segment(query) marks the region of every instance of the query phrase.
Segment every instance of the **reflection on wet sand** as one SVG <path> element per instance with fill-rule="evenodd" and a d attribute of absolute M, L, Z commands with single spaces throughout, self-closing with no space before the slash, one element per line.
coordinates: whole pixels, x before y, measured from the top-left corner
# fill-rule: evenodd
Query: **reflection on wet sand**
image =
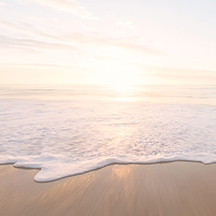
<path fill-rule="evenodd" d="M 116 177 L 123 178 L 125 177 L 126 179 L 131 171 L 131 168 L 128 166 L 113 166 L 112 171 L 114 175 L 113 174 L 114 179 Z"/>
<path fill-rule="evenodd" d="M 167 163 L 147 165 L 112 165 L 87 173 L 62 179 L 57 181 L 46 183 L 37 183 L 33 181 L 33 176 L 39 171 L 31 169 L 16 169 L 9 165 L 4 165 L 0 166 L 0 211 L 1 215 L 23 215 L 53 215 L 51 216 L 60 215 L 94 216 L 109 215 L 115 216 L 128 215 L 162 215 L 166 216 L 181 215 L 187 216 L 198 215 L 206 215 L 210 216 L 216 214 L 216 209 L 215 205 L 216 199 L 216 164 L 204 165 L 200 163 L 184 162 L 175 162 L 171 163 Z"/>

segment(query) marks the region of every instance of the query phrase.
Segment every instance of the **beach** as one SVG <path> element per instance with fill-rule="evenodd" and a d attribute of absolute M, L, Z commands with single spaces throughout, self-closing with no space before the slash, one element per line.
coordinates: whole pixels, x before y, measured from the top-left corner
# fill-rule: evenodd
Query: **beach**
<path fill-rule="evenodd" d="M 114 1 L 46 0 L 0 0 L 0 53 L 2 52 L 0 63 L 0 216 L 216 216 L 216 63 L 215 59 L 216 41 L 216 1 L 152 1 L 148 0 Z"/>
<path fill-rule="evenodd" d="M 15 168 L 11 165 L 0 165 L 0 214 L 6 216 L 33 215 L 76 215 L 80 216 L 91 215 L 123 215 L 182 215 L 186 216 L 197 215 L 216 215 L 216 164 L 205 165 L 201 163 L 193 162 L 185 162 L 179 161 L 177 162 L 150 164 L 132 164 L 128 165 L 116 164 L 111 165 L 79 175 L 72 176 L 55 181 L 44 183 L 38 183 L 33 180 L 34 177 L 39 170 L 35 169 L 25 169 Z"/>

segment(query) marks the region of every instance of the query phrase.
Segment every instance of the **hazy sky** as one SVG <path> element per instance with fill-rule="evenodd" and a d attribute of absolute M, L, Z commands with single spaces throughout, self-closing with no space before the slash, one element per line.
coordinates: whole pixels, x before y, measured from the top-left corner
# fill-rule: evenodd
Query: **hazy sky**
<path fill-rule="evenodd" d="M 121 83 L 126 84 L 216 84 L 216 1 L 212 0 L 127 0 L 106 1 L 86 0 L 0 0 L 0 84 L 7 84 L 83 84 L 87 83 L 92 84 L 116 84 Z"/>

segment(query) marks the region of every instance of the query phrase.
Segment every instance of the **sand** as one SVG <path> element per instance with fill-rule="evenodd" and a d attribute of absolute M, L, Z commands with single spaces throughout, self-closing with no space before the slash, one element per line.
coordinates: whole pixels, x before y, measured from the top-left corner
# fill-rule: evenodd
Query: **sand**
<path fill-rule="evenodd" d="M 45 183 L 38 183 L 34 182 L 33 177 L 39 171 L 32 169 L 21 169 L 15 168 L 11 165 L 0 165 L 0 215 L 5 216 L 40 216 L 58 216 L 62 215 L 79 216 L 130 216 L 135 216 L 139 215 L 150 216 L 187 216 L 198 215 L 207 216 L 216 215 L 216 164 L 206 165 L 194 162 L 172 162 L 147 165 L 134 164 L 130 165 L 112 165 L 80 175 L 73 176 L 56 181 Z"/>

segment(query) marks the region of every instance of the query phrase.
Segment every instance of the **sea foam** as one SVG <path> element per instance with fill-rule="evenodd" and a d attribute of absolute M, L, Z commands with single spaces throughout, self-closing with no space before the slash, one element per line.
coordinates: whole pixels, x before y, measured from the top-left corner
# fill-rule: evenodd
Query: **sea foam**
<path fill-rule="evenodd" d="M 78 86 L 59 88 L 54 87 L 22 88 L 8 86 L 0 88 L 0 164 L 11 163 L 16 167 L 40 168 L 40 172 L 34 177 L 36 181 L 41 182 L 53 180 L 68 176 L 82 173 L 114 163 L 151 163 L 180 160 L 197 161 L 208 163 L 216 162 L 216 109 L 215 96 L 216 89 L 212 87 L 187 87 L 187 89 L 180 87 L 140 87 L 130 92 L 120 92 L 110 89 L 100 87 Z"/>

